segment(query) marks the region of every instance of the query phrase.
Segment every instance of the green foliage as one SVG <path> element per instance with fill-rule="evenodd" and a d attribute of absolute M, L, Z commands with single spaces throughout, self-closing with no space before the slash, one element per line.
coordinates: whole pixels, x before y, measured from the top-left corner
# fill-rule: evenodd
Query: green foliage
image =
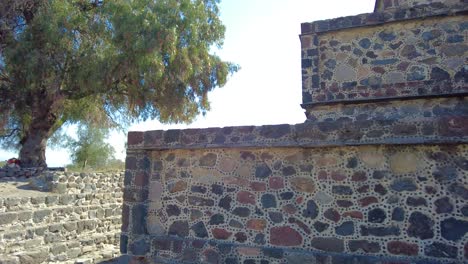
<path fill-rule="evenodd" d="M 229 73 L 237 71 L 237 66 L 223 61 L 209 50 L 214 46 L 222 47 L 225 29 L 219 18 L 218 0 L 111 0 L 4 0 L 0 5 L 0 136 L 14 138 L 24 147 L 34 131 L 45 131 L 44 137 L 48 138 L 64 124 L 89 123 L 107 127 L 124 126 L 132 121 L 156 118 L 163 122 L 190 122 L 199 114 L 209 110 L 208 92 L 225 84 Z"/>
<path fill-rule="evenodd" d="M 83 125 L 78 127 L 77 133 L 78 139 L 76 140 L 69 138 L 67 144 L 72 153 L 71 157 L 73 162 L 73 166 L 83 169 L 90 168 L 105 168 L 113 158 L 114 152 L 114 148 L 109 144 L 105 142 L 107 135 L 107 129 L 97 128 L 90 126 L 85 126 Z"/>

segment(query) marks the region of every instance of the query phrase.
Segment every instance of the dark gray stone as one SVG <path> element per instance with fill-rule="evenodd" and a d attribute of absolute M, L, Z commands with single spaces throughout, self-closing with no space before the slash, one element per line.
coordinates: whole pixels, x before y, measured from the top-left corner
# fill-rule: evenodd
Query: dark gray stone
<path fill-rule="evenodd" d="M 276 208 L 277 204 L 275 196 L 271 194 L 265 194 L 261 196 L 261 201 L 263 208 Z"/>
<path fill-rule="evenodd" d="M 181 211 L 179 207 L 176 205 L 175 205 L 170 204 L 166 206 L 166 212 L 170 218 L 170 216 L 176 216 L 180 215 Z"/>
<path fill-rule="evenodd" d="M 350 186 L 340 185 L 335 185 L 333 186 L 332 187 L 332 192 L 333 194 L 344 195 L 352 195 L 353 193 L 353 191 L 351 187 Z"/>
<path fill-rule="evenodd" d="M 442 258 L 452 258 L 456 259 L 458 255 L 458 251 L 457 247 L 453 246 L 452 246 L 438 242 L 433 242 L 432 244 L 428 245 L 424 248 L 424 251 L 425 255 L 433 257 Z"/>
<path fill-rule="evenodd" d="M 236 228 L 244 228 L 244 225 L 240 222 L 236 220 L 232 219 L 231 219 L 229 223 L 229 226 Z"/>
<path fill-rule="evenodd" d="M 228 211 L 230 211 L 231 207 L 232 198 L 230 196 L 226 196 L 219 200 L 218 206 Z"/>
<path fill-rule="evenodd" d="M 399 227 L 395 226 L 385 227 L 371 227 L 361 226 L 361 232 L 360 232 L 362 236 L 375 236 L 379 237 L 388 236 L 396 236 L 400 235 L 400 231 Z"/>
<path fill-rule="evenodd" d="M 450 74 L 444 70 L 438 67 L 433 67 L 435 68 L 432 68 L 430 76 L 432 80 L 440 81 L 449 80 L 450 78 Z"/>
<path fill-rule="evenodd" d="M 394 209 L 392 213 L 392 220 L 401 222 L 402 221 L 403 221 L 405 216 L 405 212 L 403 208 L 399 207 L 398 207 Z"/>
<path fill-rule="evenodd" d="M 354 233 L 354 222 L 350 221 L 345 221 L 347 222 L 344 222 L 340 225 L 335 228 L 335 232 L 337 235 L 346 236 L 353 235 Z"/>
<path fill-rule="evenodd" d="M 211 190 L 214 194 L 221 195 L 223 194 L 224 190 L 222 185 L 214 184 L 211 186 Z"/>
<path fill-rule="evenodd" d="M 223 224 L 225 222 L 224 215 L 222 214 L 216 214 L 211 216 L 209 224 L 212 225 L 216 225 Z"/>
<path fill-rule="evenodd" d="M 284 254 L 284 250 L 279 248 L 262 248 L 263 255 L 270 258 L 281 259 L 283 258 Z"/>
<path fill-rule="evenodd" d="M 468 200 L 468 189 L 463 185 L 457 182 L 450 185 L 448 189 L 449 191 L 450 192 L 464 199 L 464 200 Z"/>
<path fill-rule="evenodd" d="M 384 222 L 386 218 L 386 214 L 384 210 L 380 208 L 376 208 L 371 210 L 368 212 L 368 221 L 372 223 L 382 223 Z"/>
<path fill-rule="evenodd" d="M 340 239 L 335 238 L 321 237 L 314 237 L 311 242 L 311 246 L 316 249 L 325 251 L 330 252 L 343 252 L 344 250 L 344 241 Z"/>
<path fill-rule="evenodd" d="M 266 164 L 261 164 L 256 167 L 255 176 L 255 177 L 264 179 L 265 178 L 269 177 L 272 173 L 272 172 L 268 165 Z"/>
<path fill-rule="evenodd" d="M 436 213 L 441 214 L 446 213 L 450 213 L 453 211 L 454 207 L 453 205 L 448 197 L 442 197 L 444 198 L 437 199 L 434 203 L 436 207 Z"/>
<path fill-rule="evenodd" d="M 232 212 L 233 214 L 238 216 L 241 217 L 248 217 L 250 214 L 250 209 L 245 207 L 236 207 Z"/>
<path fill-rule="evenodd" d="M 460 220 L 457 219 L 453 217 L 446 219 L 441 222 L 441 233 L 442 237 L 448 240 L 453 241 L 457 241 L 464 237 L 465 235 L 468 231 L 468 221 Z"/>
<path fill-rule="evenodd" d="M 281 201 L 282 200 L 289 200 L 293 198 L 294 196 L 294 192 L 284 192 L 280 194 Z"/>
<path fill-rule="evenodd" d="M 383 31 L 379 33 L 379 38 L 383 40 L 384 41 L 392 41 L 397 38 L 396 37 L 396 36 L 394 32 Z"/>
<path fill-rule="evenodd" d="M 318 216 L 319 210 L 318 206 L 317 205 L 314 200 L 310 200 L 307 202 L 307 206 L 305 210 L 303 210 L 302 216 L 306 217 L 307 218 L 314 219 Z"/>
<path fill-rule="evenodd" d="M 394 180 L 390 186 L 391 189 L 398 192 L 409 191 L 413 191 L 417 190 L 417 187 L 413 180 L 409 178 L 404 178 L 402 179 L 398 179 Z"/>
<path fill-rule="evenodd" d="M 196 237 L 203 238 L 208 237 L 208 234 L 205 226 L 203 222 L 199 221 L 201 222 L 195 223 L 197 224 L 192 225 L 191 230 L 194 231 Z"/>
<path fill-rule="evenodd" d="M 434 228 L 434 223 L 431 218 L 420 212 L 414 212 L 410 215 L 409 220 L 409 224 L 410 224 L 407 230 L 408 235 L 411 237 L 416 237 L 420 239 L 429 239 L 434 237 L 434 233 L 433 226 Z"/>
<path fill-rule="evenodd" d="M 283 214 L 279 212 L 270 212 L 268 213 L 270 220 L 271 218 L 271 221 L 275 223 L 279 223 L 283 222 Z"/>
<path fill-rule="evenodd" d="M 132 255 L 139 256 L 143 256 L 147 254 L 150 250 L 150 246 L 149 242 L 146 239 L 142 238 L 144 239 L 137 240 L 130 244 L 130 250 L 132 253 Z"/>
<path fill-rule="evenodd" d="M 168 234 L 170 235 L 174 235 L 180 237 L 187 237 L 189 233 L 189 226 L 187 221 L 176 221 L 169 227 L 169 231 Z"/>
<path fill-rule="evenodd" d="M 418 207 L 419 206 L 427 206 L 427 202 L 425 198 L 423 197 L 408 197 L 406 201 L 407 205 L 410 206 Z"/>
<path fill-rule="evenodd" d="M 445 183 L 452 181 L 456 179 L 457 179 L 457 173 L 456 168 L 449 166 L 446 167 L 438 168 L 433 174 L 434 177 L 438 182 Z"/>
<path fill-rule="evenodd" d="M 316 231 L 318 232 L 322 232 L 326 230 L 327 228 L 328 230 L 329 224 L 318 221 L 313 224 L 313 225 Z"/>
<path fill-rule="evenodd" d="M 363 48 L 366 49 L 370 48 L 370 47 L 372 43 L 368 38 L 364 38 L 359 41 L 359 45 Z"/>
<path fill-rule="evenodd" d="M 423 67 L 417 66 L 413 66 L 407 74 L 407 81 L 420 81 L 425 79 L 426 77 L 425 69 Z"/>

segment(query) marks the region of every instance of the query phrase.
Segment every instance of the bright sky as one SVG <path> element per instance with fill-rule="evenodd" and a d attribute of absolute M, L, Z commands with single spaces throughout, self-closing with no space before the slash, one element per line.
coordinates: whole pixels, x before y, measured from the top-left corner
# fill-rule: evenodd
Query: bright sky
<path fill-rule="evenodd" d="M 300 44 L 299 37 L 300 23 L 372 12 L 376 0 L 222 0 L 220 5 L 221 13 L 221 18 L 226 27 L 225 39 L 223 49 L 217 52 L 223 59 L 241 65 L 241 70 L 233 75 L 225 86 L 212 92 L 209 96 L 211 104 L 211 111 L 204 116 L 199 117 L 194 123 L 187 125 L 163 125 L 156 121 L 149 121 L 131 126 L 130 130 L 134 131 L 155 130 L 178 128 L 195 128 L 249 125 L 282 124 L 286 123 L 290 124 L 301 123 L 305 121 L 305 115 L 300 106 L 301 100 L 301 73 Z M 69 154 L 64 150 L 53 150 L 49 148 L 46 153 L 46 158 L 49 166 L 63 166 L 70 163 Z M 109 140 L 117 151 L 117 157 L 123 159 L 125 155 L 124 146 L 126 136 L 114 132 Z M 0 149 L 0 161 L 17 156 L 12 152 L 7 152 Z"/>

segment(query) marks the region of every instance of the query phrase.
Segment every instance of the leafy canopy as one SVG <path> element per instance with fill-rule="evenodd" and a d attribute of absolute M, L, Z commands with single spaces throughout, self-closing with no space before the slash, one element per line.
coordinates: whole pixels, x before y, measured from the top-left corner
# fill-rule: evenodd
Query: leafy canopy
<path fill-rule="evenodd" d="M 45 129 L 47 139 L 64 124 L 84 122 L 108 127 L 143 119 L 156 118 L 163 122 L 189 122 L 200 113 L 209 110 L 208 92 L 225 84 L 229 73 L 237 71 L 237 66 L 224 61 L 210 52 L 211 47 L 222 47 L 225 29 L 219 18 L 218 0 L 18 0 L 3 0 L 0 4 L 0 135 L 18 138 L 21 146 L 35 130 Z M 46 120 L 52 125 L 45 126 Z"/>

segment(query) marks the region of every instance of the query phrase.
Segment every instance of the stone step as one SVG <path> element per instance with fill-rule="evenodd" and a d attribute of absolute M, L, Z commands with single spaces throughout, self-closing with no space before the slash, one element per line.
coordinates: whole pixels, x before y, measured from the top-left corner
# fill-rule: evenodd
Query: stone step
<path fill-rule="evenodd" d="M 109 201 L 114 201 L 120 203 L 122 202 L 122 191 L 118 189 L 113 192 L 69 194 L 54 194 L 31 197 L 0 197 L 0 212 L 32 211 L 32 210 L 49 208 L 55 206 L 77 206 L 96 205 L 100 205 Z"/>
<path fill-rule="evenodd" d="M 46 208 L 33 210 L 28 210 L 9 212 L 0 212 L 0 234 L 14 230 L 18 230 L 48 223 L 52 224 L 67 221 L 73 221 L 91 219 L 112 217 L 121 215 L 121 204 L 113 203 L 108 204 L 92 205 L 68 206 L 54 206 Z"/>

